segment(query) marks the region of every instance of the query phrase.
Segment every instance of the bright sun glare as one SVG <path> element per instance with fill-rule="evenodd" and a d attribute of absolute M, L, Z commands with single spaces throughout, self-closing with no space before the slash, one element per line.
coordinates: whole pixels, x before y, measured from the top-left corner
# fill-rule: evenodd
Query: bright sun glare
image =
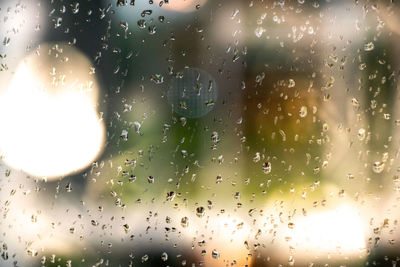
<path fill-rule="evenodd" d="M 294 226 L 293 229 L 288 229 L 284 237 L 291 237 L 291 243 L 296 249 L 301 251 L 303 250 L 315 253 L 333 253 L 338 252 L 348 254 L 350 254 L 359 252 L 366 247 L 365 238 L 366 231 L 363 221 L 357 214 L 357 210 L 347 206 L 343 206 L 333 210 L 311 214 L 294 222 Z"/>
<path fill-rule="evenodd" d="M 66 87 L 55 92 L 47 86 L 46 75 L 39 76 L 33 68 L 38 60 L 42 60 L 39 64 L 44 64 L 43 70 L 53 67 L 40 57 L 35 57 L 31 55 L 20 64 L 10 85 L 0 98 L 0 122 L 2 126 L 0 133 L 0 148 L 4 161 L 11 166 L 36 176 L 57 177 L 79 170 L 91 163 L 101 150 L 104 137 L 104 126 L 98 115 L 91 96 L 83 90 L 81 84 L 77 83 L 74 77 L 66 77 L 66 79 L 74 82 L 66 83 Z M 79 56 L 84 57 L 81 53 L 74 51 L 71 56 L 74 62 L 85 62 L 85 58 L 79 60 Z"/>

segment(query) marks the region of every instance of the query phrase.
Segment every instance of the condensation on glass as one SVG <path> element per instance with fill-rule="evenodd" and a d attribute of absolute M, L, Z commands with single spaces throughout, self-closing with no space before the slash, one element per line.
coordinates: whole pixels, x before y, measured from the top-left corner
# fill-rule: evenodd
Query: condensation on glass
<path fill-rule="evenodd" d="M 49 0 L 2 0 L 0 6 L 0 266 L 311 266 L 399 266 L 400 134 L 399 84 L 400 66 L 400 6 L 399 1 L 260 0 Z"/>

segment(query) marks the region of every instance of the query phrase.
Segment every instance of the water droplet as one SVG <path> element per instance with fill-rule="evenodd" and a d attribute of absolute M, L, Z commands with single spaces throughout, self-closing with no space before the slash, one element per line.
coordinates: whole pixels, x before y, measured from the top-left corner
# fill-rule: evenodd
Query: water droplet
<path fill-rule="evenodd" d="M 185 218 L 184 216 L 181 220 L 181 226 L 185 228 L 188 227 L 189 223 L 189 218 L 185 216 Z"/>
<path fill-rule="evenodd" d="M 303 106 L 300 108 L 299 115 L 302 119 L 303 118 L 307 116 L 307 114 L 308 110 L 306 106 Z"/>
<path fill-rule="evenodd" d="M 260 153 L 258 152 L 256 152 L 255 156 L 253 158 L 253 162 L 257 163 L 258 162 L 260 161 L 261 157 L 260 158 Z"/>
<path fill-rule="evenodd" d="M 232 12 L 231 19 L 234 19 L 239 13 L 239 9 L 236 9 Z"/>
<path fill-rule="evenodd" d="M 351 102 L 353 106 L 354 107 L 358 109 L 360 106 L 359 102 L 356 98 L 352 98 L 351 101 Z"/>
<path fill-rule="evenodd" d="M 315 167 L 313 170 L 314 175 L 315 174 L 318 174 L 320 172 L 320 168 L 319 167 Z"/>
<path fill-rule="evenodd" d="M 71 192 L 72 191 L 72 187 L 70 182 L 68 182 L 66 186 L 66 192 Z"/>
<path fill-rule="evenodd" d="M 144 256 L 143 255 L 141 259 L 142 263 L 148 261 L 149 257 L 146 253 Z"/>
<path fill-rule="evenodd" d="M 172 192 L 167 192 L 166 201 L 173 201 L 176 195 L 174 191 L 170 191 Z"/>
<path fill-rule="evenodd" d="M 137 26 L 138 24 L 139 28 L 143 29 L 146 28 L 146 20 L 142 19 L 141 19 L 137 21 Z"/>
<path fill-rule="evenodd" d="M 209 113 L 214 107 L 217 100 L 218 91 L 216 83 L 213 77 L 204 70 L 193 68 L 186 68 L 176 76 L 172 78 L 169 87 L 167 94 L 167 99 L 169 103 L 173 108 L 174 111 L 179 114 L 191 118 L 199 118 Z"/>
<path fill-rule="evenodd" d="M 126 234 L 127 233 L 128 233 L 130 228 L 131 227 L 127 224 L 125 224 L 124 223 L 123 228 Z"/>
<path fill-rule="evenodd" d="M 372 168 L 375 173 L 380 173 L 384 170 L 385 164 L 384 162 L 380 162 L 376 161 L 378 162 L 374 162 Z"/>
<path fill-rule="evenodd" d="M 160 74 L 154 74 L 150 77 L 150 81 L 154 82 L 156 84 L 162 84 L 164 81 L 164 77 Z"/>
<path fill-rule="evenodd" d="M 295 81 L 293 79 L 289 79 L 288 88 L 293 88 L 295 85 Z"/>
<path fill-rule="evenodd" d="M 261 37 L 266 30 L 264 30 L 266 29 L 260 26 L 258 26 L 255 30 L 254 32 L 257 37 L 260 38 L 261 38 Z"/>
<path fill-rule="evenodd" d="M 142 17 L 145 17 L 147 15 L 151 15 L 152 14 L 152 10 L 143 10 L 141 14 Z"/>
<path fill-rule="evenodd" d="M 196 215 L 199 217 L 203 217 L 205 215 L 205 211 L 204 207 L 200 207 L 196 208 Z"/>
<path fill-rule="evenodd" d="M 212 252 L 212 256 L 214 259 L 218 259 L 220 257 L 220 253 L 215 249 L 213 249 Z"/>
<path fill-rule="evenodd" d="M 374 48 L 374 44 L 371 42 L 368 43 L 364 45 L 364 50 L 367 51 L 372 51 Z"/>
<path fill-rule="evenodd" d="M 122 132 L 120 136 L 123 141 L 127 141 L 128 139 L 128 131 L 124 129 L 123 131 L 122 129 Z"/>
<path fill-rule="evenodd" d="M 357 135 L 359 140 L 361 141 L 365 139 L 366 135 L 366 130 L 364 128 L 360 128 L 358 131 L 358 134 Z"/>
<path fill-rule="evenodd" d="M 79 6 L 80 6 L 79 2 L 74 2 L 76 3 L 71 4 L 71 9 L 73 14 L 77 14 L 79 11 Z"/>
<path fill-rule="evenodd" d="M 168 260 L 168 254 L 165 252 L 163 252 L 161 256 L 162 261 L 164 261 L 164 262 Z"/>
<path fill-rule="evenodd" d="M 148 179 L 148 183 L 153 184 L 155 180 L 153 176 L 148 176 L 147 181 Z"/>
<path fill-rule="evenodd" d="M 154 35 L 156 32 L 156 26 L 154 25 L 152 25 L 148 27 L 148 30 L 151 35 Z"/>
<path fill-rule="evenodd" d="M 272 166 L 270 162 L 265 162 L 262 167 L 262 169 L 265 174 L 269 174 L 271 172 Z"/>
<path fill-rule="evenodd" d="M 137 180 L 135 179 L 137 179 L 135 175 L 131 175 L 128 179 L 128 180 L 131 184 L 133 182 Z"/>

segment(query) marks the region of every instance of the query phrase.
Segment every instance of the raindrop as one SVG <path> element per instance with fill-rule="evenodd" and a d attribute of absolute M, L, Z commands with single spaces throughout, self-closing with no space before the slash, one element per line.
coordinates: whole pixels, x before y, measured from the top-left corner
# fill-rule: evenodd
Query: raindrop
<path fill-rule="evenodd" d="M 211 136 L 211 138 L 212 142 L 217 143 L 219 142 L 219 137 L 218 132 L 214 131 Z"/>
<path fill-rule="evenodd" d="M 165 252 L 163 252 L 161 256 L 162 261 L 164 261 L 164 262 L 168 260 L 168 254 Z"/>
<path fill-rule="evenodd" d="M 196 215 L 199 217 L 203 217 L 205 215 L 205 211 L 204 207 L 200 207 L 196 208 Z"/>
<path fill-rule="evenodd" d="M 135 175 L 131 175 L 128 179 L 129 182 L 131 183 L 135 181 L 136 181 L 136 176 Z"/>
<path fill-rule="evenodd" d="M 141 19 L 137 21 L 137 26 L 138 24 L 139 28 L 143 29 L 146 28 L 146 21 L 143 19 Z"/>
<path fill-rule="evenodd" d="M 154 82 L 156 84 L 162 84 L 164 81 L 164 77 L 160 74 L 154 74 L 150 77 L 150 81 Z"/>
<path fill-rule="evenodd" d="M 288 88 L 293 88 L 295 85 L 295 81 L 293 79 L 289 79 Z"/>
<path fill-rule="evenodd" d="M 212 76 L 203 70 L 194 68 L 188 68 L 183 70 L 179 76 L 172 78 L 167 95 L 167 99 L 175 112 L 183 116 L 190 118 L 198 118 L 203 116 L 210 112 L 214 108 L 217 98 L 218 91 L 217 88 L 216 83 Z"/>
<path fill-rule="evenodd" d="M 372 168 L 375 173 L 380 173 L 384 170 L 385 164 L 384 162 L 380 162 L 376 161 L 378 162 L 374 162 Z"/>
<path fill-rule="evenodd" d="M 128 224 L 124 224 L 123 227 L 123 228 L 126 234 L 127 233 L 128 233 L 130 228 Z"/>
<path fill-rule="evenodd" d="M 364 50 L 367 51 L 372 51 L 374 48 L 374 44 L 371 42 L 368 43 L 364 45 Z"/>
<path fill-rule="evenodd" d="M 305 118 L 307 115 L 308 110 L 306 106 L 303 106 L 300 108 L 299 115 L 301 118 Z"/>
<path fill-rule="evenodd" d="M 142 17 L 145 17 L 147 15 L 151 15 L 152 14 L 152 10 L 143 10 L 141 14 Z"/>
<path fill-rule="evenodd" d="M 255 30 L 254 32 L 256 36 L 256 37 L 261 38 L 264 32 L 266 31 L 265 28 L 264 28 L 260 26 L 258 26 Z"/>
<path fill-rule="evenodd" d="M 70 181 L 68 184 L 67 182 L 66 188 L 66 192 L 71 192 L 72 191 L 72 187 Z"/>
<path fill-rule="evenodd" d="M 265 174 L 269 174 L 271 172 L 272 166 L 270 162 L 265 162 L 262 167 L 262 169 Z"/>
<path fill-rule="evenodd" d="M 148 261 L 149 257 L 146 253 L 144 256 L 143 255 L 141 259 L 142 263 Z"/>
<path fill-rule="evenodd" d="M 148 183 L 153 184 L 155 180 L 153 176 L 148 176 L 147 181 L 148 179 Z"/>
<path fill-rule="evenodd" d="M 220 257 L 220 253 L 215 249 L 213 249 L 212 252 L 212 256 L 214 259 L 218 259 Z"/>
<path fill-rule="evenodd" d="M 156 32 L 156 26 L 154 25 L 152 25 L 148 27 L 148 30 L 151 35 L 154 35 Z"/>
<path fill-rule="evenodd" d="M 231 19 L 234 19 L 239 13 L 239 9 L 236 9 L 232 12 Z"/>
<path fill-rule="evenodd" d="M 358 109 L 360 106 L 359 102 L 356 98 L 352 98 L 351 102 L 353 106 L 354 107 Z"/>
<path fill-rule="evenodd" d="M 188 216 L 187 218 L 186 216 L 182 218 L 181 221 L 181 226 L 185 228 L 188 227 L 189 223 L 189 221 Z"/>
<path fill-rule="evenodd" d="M 174 191 L 170 191 L 172 192 L 168 192 L 166 198 L 167 201 L 173 201 L 175 197 L 175 195 L 176 195 Z"/>
<path fill-rule="evenodd" d="M 256 152 L 255 156 L 253 158 L 253 162 L 257 163 L 258 162 L 260 161 L 261 157 L 260 158 L 260 153 L 258 152 Z"/>
<path fill-rule="evenodd" d="M 364 128 L 360 128 L 358 131 L 358 134 L 357 135 L 359 140 L 361 141 L 365 139 L 366 134 L 366 130 Z"/>

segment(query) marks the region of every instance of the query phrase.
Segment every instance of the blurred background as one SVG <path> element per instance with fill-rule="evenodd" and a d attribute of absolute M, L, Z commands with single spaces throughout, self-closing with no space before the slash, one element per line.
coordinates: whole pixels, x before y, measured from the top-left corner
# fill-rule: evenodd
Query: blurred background
<path fill-rule="evenodd" d="M 400 217 L 400 146 L 399 76 L 400 69 L 400 4 L 396 1 L 357 1 L 181 0 L 2 0 L 0 4 L 0 210 L 0 266 L 397 266 L 400 256 L 398 221 Z"/>

